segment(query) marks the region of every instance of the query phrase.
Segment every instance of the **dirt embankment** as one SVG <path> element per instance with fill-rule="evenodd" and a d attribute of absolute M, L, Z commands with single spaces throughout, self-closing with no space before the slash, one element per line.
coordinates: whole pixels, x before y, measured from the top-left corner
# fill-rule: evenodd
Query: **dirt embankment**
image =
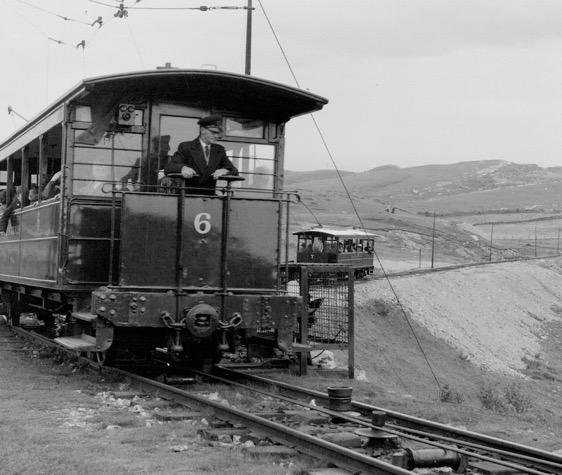
<path fill-rule="evenodd" d="M 375 299 L 395 303 L 399 301 L 411 320 L 458 351 L 461 358 L 485 369 L 509 375 L 522 375 L 521 371 L 528 366 L 529 361 L 540 359 L 546 364 L 553 363 L 546 359 L 555 356 L 546 353 L 544 346 L 548 339 L 549 324 L 562 323 L 562 259 L 551 259 L 541 261 L 508 263 L 469 268 L 387 280 L 373 280 L 356 286 L 355 300 L 358 305 L 366 304 Z"/>

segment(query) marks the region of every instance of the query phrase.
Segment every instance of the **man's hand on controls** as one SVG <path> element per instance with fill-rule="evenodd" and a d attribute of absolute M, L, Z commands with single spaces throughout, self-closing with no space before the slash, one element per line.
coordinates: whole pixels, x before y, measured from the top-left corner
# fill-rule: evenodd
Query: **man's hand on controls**
<path fill-rule="evenodd" d="M 188 179 L 193 178 L 196 173 L 195 170 L 190 167 L 186 166 L 183 166 L 181 170 L 182 177 Z"/>
<path fill-rule="evenodd" d="M 212 175 L 212 177 L 216 180 L 217 180 L 222 176 L 226 175 L 230 173 L 228 169 L 224 168 L 220 168 L 222 169 L 217 169 Z"/>

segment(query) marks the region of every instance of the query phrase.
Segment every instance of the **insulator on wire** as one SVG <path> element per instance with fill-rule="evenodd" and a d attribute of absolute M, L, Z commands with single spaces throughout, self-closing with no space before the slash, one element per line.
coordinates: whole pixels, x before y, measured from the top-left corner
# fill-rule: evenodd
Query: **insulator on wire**
<path fill-rule="evenodd" d="M 99 24 L 99 28 L 100 27 L 103 25 L 103 21 L 101 16 L 99 16 L 97 20 L 96 20 L 90 25 L 93 26 L 97 24 Z"/>

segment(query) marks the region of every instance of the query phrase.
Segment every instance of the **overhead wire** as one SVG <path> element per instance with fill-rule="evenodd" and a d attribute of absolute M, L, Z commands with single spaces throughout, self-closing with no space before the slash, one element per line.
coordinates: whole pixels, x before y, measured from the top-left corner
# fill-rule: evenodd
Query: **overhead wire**
<path fill-rule="evenodd" d="M 49 35 L 43 31 L 36 25 L 32 22 L 24 15 L 21 13 L 11 5 L 4 0 L 0 0 L 3 3 L 9 8 L 13 11 L 24 20 L 28 23 L 41 34 L 47 38 L 49 38 Z"/>
<path fill-rule="evenodd" d="M 58 14 L 37 6 L 29 3 L 23 0 L 13 0 L 15 1 L 26 5 L 30 7 L 44 12 L 49 14 L 60 18 L 66 21 L 70 21 L 88 25 L 90 25 L 91 24 L 80 20 L 78 20 Z"/>
<path fill-rule="evenodd" d="M 123 10 L 198 10 L 202 11 L 219 10 L 243 10 L 249 7 L 226 6 L 208 7 L 210 6 L 188 7 L 140 7 L 132 6 L 124 7 L 123 5 Z M 88 0 L 89 2 L 98 4 L 113 8 L 116 6 L 95 0 Z M 133 5 L 135 5 L 141 1 L 137 0 Z"/>
<path fill-rule="evenodd" d="M 389 286 L 403 315 L 410 329 L 435 381 L 440 391 L 442 391 L 441 385 L 436 375 L 425 351 L 409 319 L 400 299 L 385 270 L 375 249 L 372 250 Z M 334 167 L 340 181 L 350 202 L 355 214 L 359 221 L 363 231 L 367 234 L 366 228 L 348 189 L 339 170 L 325 138 L 314 116 L 314 114 L 310 113 L 311 118 L 319 135 L 323 145 Z M 261 0 L 257 0 L 260 6 L 268 24 L 287 64 L 295 82 L 298 88 L 302 89 L 293 70 L 270 20 L 263 6 Z"/>
<path fill-rule="evenodd" d="M 68 46 L 76 49 L 80 46 L 86 46 L 84 40 L 76 45 L 77 44 L 72 44 L 62 40 L 55 38 L 44 31 L 40 28 L 25 15 L 20 12 L 7 2 L 4 0 L 1 1 L 36 30 L 49 41 L 62 45 Z M 12 0 L 14 1 L 27 6 L 38 10 L 42 12 L 59 18 L 65 21 L 70 21 L 85 25 L 92 26 L 99 24 L 101 29 L 103 23 L 101 17 L 91 23 L 78 20 L 41 8 L 23 0 Z M 93 36 L 98 33 L 96 31 Z"/>
<path fill-rule="evenodd" d="M 306 204 L 305 202 L 301 200 L 300 203 L 301 204 L 305 207 L 314 218 L 320 227 L 322 224 L 315 215 L 312 211 Z"/>
<path fill-rule="evenodd" d="M 145 68 L 144 62 L 136 41 L 135 37 L 133 33 L 127 17 L 124 17 L 134 46 L 141 63 L 142 67 Z"/>

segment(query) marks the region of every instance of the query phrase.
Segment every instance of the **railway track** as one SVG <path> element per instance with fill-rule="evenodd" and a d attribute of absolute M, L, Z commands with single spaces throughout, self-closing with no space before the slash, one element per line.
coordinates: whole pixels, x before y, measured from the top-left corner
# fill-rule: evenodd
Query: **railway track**
<path fill-rule="evenodd" d="M 497 473 L 510 468 L 510 473 L 549 474 L 562 474 L 562 456 L 556 454 L 428 421 L 370 405 L 349 400 L 350 410 L 332 409 L 334 401 L 328 394 L 297 387 L 223 366 L 217 366 L 219 377 L 198 372 L 196 377 L 215 382 L 218 391 L 236 390 L 250 394 L 257 400 L 257 395 L 278 401 L 278 409 L 272 412 L 254 409 L 240 409 L 220 398 L 213 400 L 196 390 L 186 378 L 168 378 L 181 382 L 180 387 L 117 368 L 101 367 L 93 361 L 83 358 L 84 363 L 97 370 L 117 375 L 127 379 L 136 392 L 160 397 L 191 411 L 210 411 L 230 427 L 235 426 L 281 445 L 286 446 L 354 473 L 396 474 L 407 473 L 413 468 L 433 468 L 448 466 L 459 472 L 470 470 L 474 473 Z M 42 344 L 54 345 L 51 341 L 39 335 L 16 328 L 17 333 L 28 338 L 33 338 Z"/>
<path fill-rule="evenodd" d="M 352 410 L 364 417 L 357 420 L 365 423 L 373 412 L 386 414 L 388 422 L 383 425 L 385 431 L 405 439 L 425 443 L 446 450 L 452 450 L 463 455 L 499 465 L 525 471 L 521 473 L 547 473 L 562 474 L 562 456 L 554 453 L 446 425 L 404 414 L 383 408 L 355 401 L 351 401 L 350 405 Z M 325 407 L 329 407 L 330 402 L 329 394 L 297 387 L 259 376 L 237 371 L 227 367 L 219 366 L 223 375 L 231 379 L 242 380 L 269 387 L 274 388 L 276 392 L 295 395 L 300 398 L 311 398 Z M 370 427 L 381 430 L 378 426 L 371 425 Z M 356 417 L 352 417 L 348 420 L 357 421 Z"/>

